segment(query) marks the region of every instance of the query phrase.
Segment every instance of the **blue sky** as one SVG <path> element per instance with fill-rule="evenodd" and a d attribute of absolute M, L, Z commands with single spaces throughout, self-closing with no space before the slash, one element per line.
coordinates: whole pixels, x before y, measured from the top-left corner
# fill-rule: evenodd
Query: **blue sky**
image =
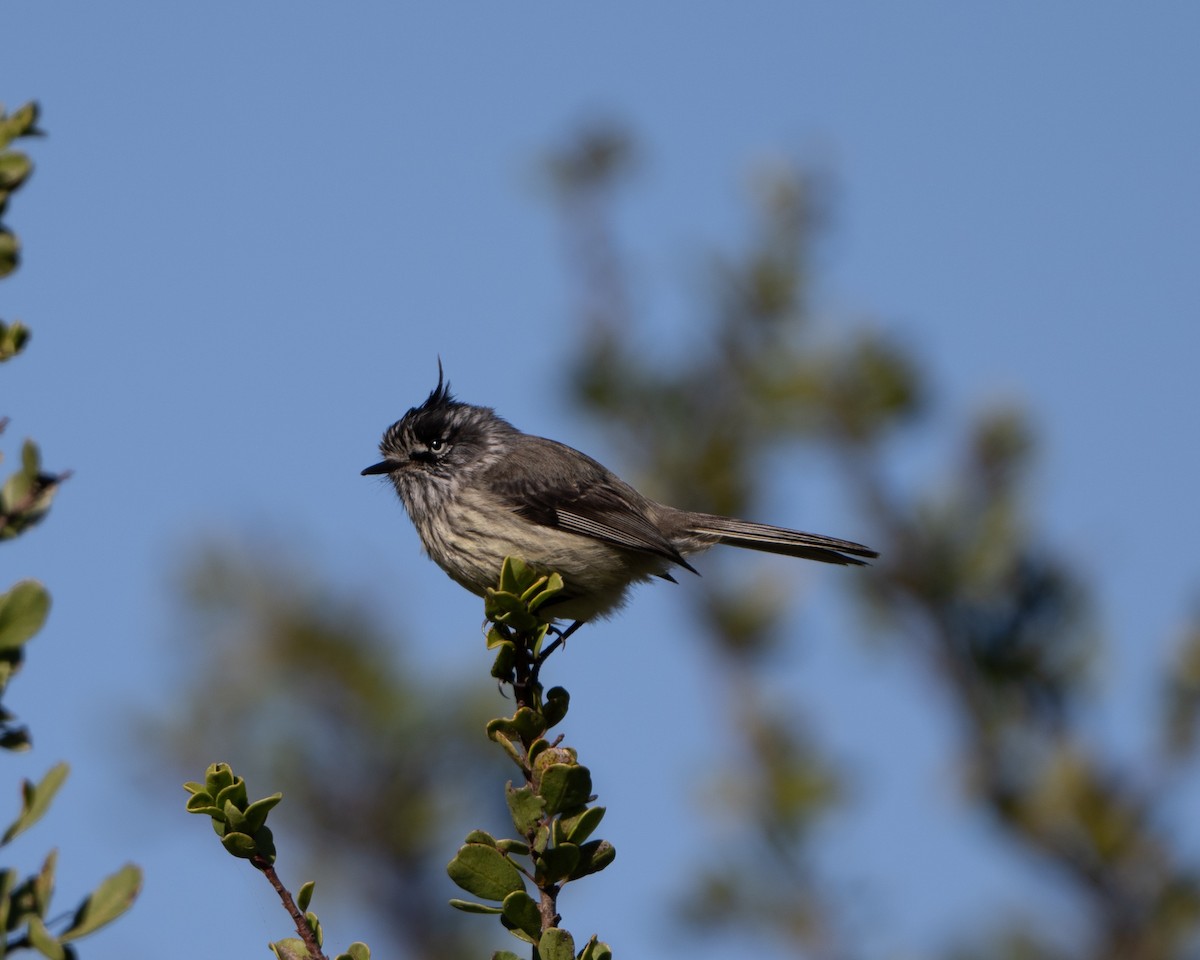
<path fill-rule="evenodd" d="M 560 237 L 538 182 L 538 158 L 591 116 L 625 120 L 643 144 L 641 175 L 620 209 L 638 304 L 663 335 L 691 330 L 707 252 L 745 236 L 748 176 L 761 165 L 795 159 L 822 167 L 836 183 L 832 230 L 820 251 L 817 302 L 828 318 L 870 323 L 914 345 L 939 386 L 941 437 L 913 472 L 935 479 L 969 414 L 994 400 L 1018 400 L 1036 416 L 1042 453 L 1035 479 L 1036 523 L 1093 577 L 1112 650 L 1097 683 L 1123 678 L 1114 706 L 1095 719 L 1096 733 L 1137 754 L 1154 674 L 1196 593 L 1200 474 L 1194 423 L 1200 306 L 1200 134 L 1195 122 L 1200 14 L 1193 5 L 885 3 L 441 4 L 35 4 L 4 4 L 0 102 L 41 101 L 48 138 L 31 146 L 38 170 L 6 218 L 25 243 L 25 265 L 0 287 L 0 314 L 35 329 L 31 351 L 3 369 L 7 452 L 26 434 L 42 443 L 48 465 L 76 469 L 48 525 L 3 551 L 2 582 L 37 575 L 55 594 L 55 614 L 7 699 L 34 727 L 36 751 L 6 763 L 15 779 L 70 758 L 75 772 L 51 817 L 13 850 L 32 867 L 51 837 L 60 845 L 63 902 L 128 857 L 146 867 L 149 885 L 137 912 L 85 948 L 88 957 L 149 955 L 148 944 L 218 915 L 224 942 L 251 951 L 281 932 L 283 916 L 260 880 L 226 860 L 202 829 L 151 799 L 130 798 L 125 722 L 135 705 L 173 699 L 171 572 L 196 538 L 280 530 L 339 582 L 367 586 L 395 608 L 411 590 L 437 603 L 464 642 L 427 656 L 430 669 L 482 673 L 478 606 L 420 557 L 415 536 L 385 488 L 359 477 L 384 427 L 431 388 L 438 353 L 462 398 L 495 406 L 516 424 L 606 454 L 595 430 L 562 404 L 560 364 L 574 346 Z M 909 955 L 967 928 L 987 895 L 1018 897 L 1027 866 L 990 861 L 980 825 L 895 837 L 896 825 L 959 809 L 945 716 L 912 669 L 841 634 L 806 640 L 796 690 L 849 769 L 871 770 L 857 822 L 830 827 L 830 871 L 848 890 L 868 889 L 877 955 Z M 664 587 L 637 595 L 638 637 L 628 617 L 581 634 L 561 668 L 603 684 L 623 682 L 621 649 L 644 644 L 647 681 L 670 675 L 683 707 L 697 717 L 716 683 L 690 653 L 681 598 Z M 666 939 L 646 901 L 659 894 L 632 816 L 614 824 L 620 857 L 589 903 L 564 903 L 572 929 L 598 929 L 627 956 L 664 955 Z M 603 719 L 575 683 L 571 732 L 615 815 L 622 802 L 620 753 L 591 739 Z M 655 733 L 677 747 L 677 762 L 651 773 L 653 789 L 685 799 L 711 758 L 689 723 Z M 837 595 L 844 570 L 796 572 L 804 596 Z M 870 539 L 851 516 L 809 517 L 783 519 L 838 535 Z M 363 933 L 321 911 L 333 943 Z M 68 704 L 59 719 L 42 716 L 38 696 Z M 511 343 L 529 366 L 517 376 Z"/>

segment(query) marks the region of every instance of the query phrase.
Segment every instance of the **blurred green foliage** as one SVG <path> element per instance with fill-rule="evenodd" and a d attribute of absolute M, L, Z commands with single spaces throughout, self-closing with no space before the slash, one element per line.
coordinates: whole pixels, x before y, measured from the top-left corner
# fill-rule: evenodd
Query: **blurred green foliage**
<path fill-rule="evenodd" d="M 224 849 L 235 858 L 247 860 L 267 878 L 291 917 L 299 936 L 285 938 L 270 944 L 271 951 L 281 960 L 328 960 L 323 948 L 324 932 L 320 920 L 309 908 L 315 889 L 315 881 L 304 882 L 295 898 L 285 886 L 275 869 L 276 850 L 271 829 L 266 820 L 282 799 L 282 793 L 276 793 L 251 802 L 245 782 L 227 763 L 209 764 L 203 781 L 189 781 L 183 785 L 189 796 L 186 807 L 187 812 L 208 817 Z M 343 953 L 337 955 L 334 960 L 370 960 L 370 951 L 366 944 L 356 941 Z"/>
<path fill-rule="evenodd" d="M 1078 907 L 1072 943 L 1039 912 L 945 917 L 944 960 L 1186 960 L 1200 944 L 1200 873 L 1173 836 L 1184 773 L 1194 763 L 1200 691 L 1200 630 L 1192 629 L 1162 681 L 1161 751 L 1137 760 L 1120 756 L 1088 733 L 1083 718 L 1100 696 L 1089 671 L 1102 652 L 1092 600 L 1076 566 L 1036 535 L 1029 520 L 1028 482 L 1035 455 L 1034 426 L 1018 409 L 985 410 L 957 438 L 941 437 L 952 461 L 901 483 L 895 460 L 938 422 L 935 391 L 917 356 L 876 324 L 845 329 L 814 321 L 811 273 L 828 203 L 820 181 L 800 170 L 772 170 L 753 180 L 751 237 L 737 250 L 712 254 L 699 317 L 676 330 L 670 350 L 658 348 L 628 296 L 628 256 L 612 229 L 613 209 L 635 170 L 637 147 L 629 133 L 613 126 L 586 130 L 547 160 L 546 169 L 562 217 L 577 303 L 578 350 L 567 378 L 579 407 L 606 428 L 649 494 L 681 506 L 753 518 L 803 457 L 829 474 L 858 528 L 836 530 L 881 550 L 880 562 L 845 579 L 864 628 L 925 673 L 954 717 L 963 795 L 1019 858 L 1039 865 Z M 285 790 L 322 865 L 338 865 L 344 890 L 370 902 L 393 933 L 396 956 L 466 957 L 475 949 L 429 891 L 443 865 L 446 832 L 487 802 L 461 792 L 495 780 L 475 748 L 485 713 L 468 689 L 440 689 L 398 665 L 399 639 L 368 615 L 369 603 L 278 565 L 279 550 L 255 554 L 214 548 L 189 568 L 182 621 L 193 657 L 191 694 L 170 724 L 169 753 L 191 765 L 235 749 L 237 762 Z M 804 719 L 804 705 L 772 694 L 771 674 L 792 622 L 795 568 L 716 551 L 706 562 L 705 590 L 695 592 L 695 619 L 724 685 L 712 712 L 737 745 L 712 765 L 725 816 L 740 823 L 736 843 L 705 842 L 690 862 L 655 865 L 674 872 L 680 925 L 694 934 L 729 933 L 747 956 L 770 951 L 817 959 L 866 957 L 845 918 L 855 905 L 822 875 L 815 852 L 831 814 L 853 815 L 845 777 Z M 456 858 L 484 903 L 460 907 L 504 914 L 516 930 L 533 924 L 532 898 L 515 887 L 506 843 L 480 832 Z M 488 728 L 520 763 L 527 717 L 516 715 Z M 532 796 L 513 788 L 508 811 L 519 831 L 541 815 Z M 513 667 L 497 648 L 497 676 Z"/>
<path fill-rule="evenodd" d="M 37 103 L 30 102 L 9 114 L 0 103 L 0 221 L 5 216 L 10 198 L 26 181 L 33 171 L 33 165 L 28 155 L 9 146 L 16 140 L 40 136 L 37 124 L 39 111 Z M 4 224 L 0 222 L 0 280 L 18 267 L 20 246 L 15 234 Z M 14 324 L 17 334 L 0 322 L 0 361 L 20 349 L 20 327 Z"/>
<path fill-rule="evenodd" d="M 1200 643 L 1193 632 L 1163 686 L 1167 690 L 1164 738 L 1172 749 L 1139 767 L 1104 752 L 1085 731 L 1080 718 L 1092 695 L 1087 666 L 1100 653 L 1091 605 L 1077 572 L 1029 528 L 1024 492 L 1033 452 L 1032 427 L 1015 409 L 985 411 L 968 431 L 952 480 L 929 490 L 905 489 L 890 478 L 889 457 L 923 422 L 931 407 L 929 379 L 906 348 L 874 330 L 835 331 L 815 324 L 808 299 L 813 246 L 820 234 L 821 186 L 801 171 L 773 171 L 755 181 L 753 238 L 742 252 L 714 257 L 710 315 L 683 349 L 664 356 L 647 349 L 616 265 L 626 261 L 610 225 L 613 204 L 630 172 L 630 137 L 608 127 L 586 131 L 549 163 L 572 252 L 583 335 L 570 381 L 582 406 L 657 486 L 656 497 L 698 509 L 749 517 L 769 489 L 760 466 L 770 453 L 798 450 L 828 459 L 862 528 L 848 533 L 880 550 L 881 562 L 852 582 L 873 628 L 899 642 L 944 690 L 963 732 L 961 763 L 968 797 L 991 817 L 1011 845 L 1032 853 L 1083 903 L 1087 935 L 1065 955 L 1052 930 L 1040 931 L 1019 920 L 981 931 L 954 931 L 971 943 L 952 956 L 1142 960 L 1193 957 L 1200 938 L 1200 865 L 1184 858 L 1169 826 L 1170 793 L 1171 773 L 1194 759 Z M 725 852 L 697 881 L 683 908 L 694 928 L 724 927 L 752 937 L 772 936 L 811 956 L 856 956 L 856 944 L 839 942 L 838 903 L 811 867 L 811 828 L 839 802 L 838 778 L 804 729 L 765 696 L 771 645 L 785 623 L 785 591 L 767 591 L 745 610 L 733 576 L 707 577 L 700 619 L 732 690 L 730 724 L 746 745 L 733 814 L 752 822 L 761 843 Z"/>
<path fill-rule="evenodd" d="M 77 955 L 74 943 L 128 911 L 141 887 L 141 870 L 129 863 L 102 881 L 68 916 L 51 909 L 56 876 L 57 852 L 50 852 L 38 872 L 22 880 L 16 868 L 0 868 L 0 956 L 19 951 L 34 951 L 51 960 L 69 960 Z M 44 517 L 64 476 L 43 473 L 38 446 L 28 439 L 22 444 L 20 466 L 0 484 L 0 540 L 9 540 L 27 532 Z M 0 698 L 23 664 L 25 645 L 41 631 L 51 608 L 50 597 L 42 583 L 24 579 L 0 596 Z M 37 104 L 29 103 L 10 115 L 0 105 L 0 219 L 6 213 L 10 196 L 24 184 L 34 168 L 28 156 L 9 147 L 14 140 L 37 136 Z M 36 784 L 26 779 L 21 786 L 21 810 L 0 836 L 0 846 L 5 846 L 41 820 L 70 772 L 66 763 L 57 763 Z M 32 743 L 27 729 L 4 707 L 0 705 L 0 749 L 27 750 Z M 22 323 L 0 321 L 0 362 L 10 360 L 24 349 L 31 335 Z M 19 245 L 14 234 L 0 221 L 0 279 L 18 267 Z M 0 435 L 10 421 L 0 415 Z M 63 704 L 44 701 L 41 705 L 61 709 Z"/>
<path fill-rule="evenodd" d="M 465 929 L 444 903 L 452 889 L 443 871 L 457 828 L 490 812 L 503 817 L 503 804 L 488 801 L 487 781 L 504 769 L 481 735 L 488 714 L 487 687 L 444 685 L 415 674 L 403 661 L 404 638 L 383 622 L 370 598 L 338 589 L 282 558 L 295 556 L 293 548 L 213 544 L 191 559 L 180 584 L 187 603 L 180 619 L 183 694 L 168 717 L 154 717 L 147 725 L 157 772 L 165 762 L 180 770 L 181 780 L 219 755 L 257 782 L 269 783 L 287 798 L 271 817 L 286 827 L 291 858 L 304 857 L 328 894 L 372 912 L 388 945 L 376 946 L 377 955 L 446 960 L 480 955 L 479 932 Z"/>

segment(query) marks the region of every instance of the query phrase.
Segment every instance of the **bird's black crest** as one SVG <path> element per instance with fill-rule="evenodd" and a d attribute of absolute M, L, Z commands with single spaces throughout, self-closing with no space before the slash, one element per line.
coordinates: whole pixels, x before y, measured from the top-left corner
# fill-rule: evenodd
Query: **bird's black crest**
<path fill-rule="evenodd" d="M 462 411 L 470 409 L 451 394 L 449 382 L 445 379 L 440 358 L 438 362 L 439 374 L 438 384 L 421 405 L 410 409 L 393 427 L 398 437 L 408 428 L 421 442 L 428 442 L 436 438 L 455 434 L 462 425 Z"/>
<path fill-rule="evenodd" d="M 383 446 L 404 450 L 406 445 L 406 436 L 415 438 L 422 443 L 429 443 L 437 439 L 450 440 L 461 444 L 465 436 L 480 437 L 489 432 L 493 435 L 500 433 L 511 434 L 517 432 L 490 408 L 473 406 L 460 401 L 450 392 L 450 384 L 445 378 L 439 357 L 439 379 L 437 385 L 422 404 L 409 409 L 402 418 L 394 423 L 385 434 Z"/>
<path fill-rule="evenodd" d="M 438 384 L 421 406 L 410 412 L 427 411 L 453 405 L 456 401 L 450 390 L 450 383 L 444 379 L 442 364 L 439 356 L 438 363 L 439 377 Z"/>

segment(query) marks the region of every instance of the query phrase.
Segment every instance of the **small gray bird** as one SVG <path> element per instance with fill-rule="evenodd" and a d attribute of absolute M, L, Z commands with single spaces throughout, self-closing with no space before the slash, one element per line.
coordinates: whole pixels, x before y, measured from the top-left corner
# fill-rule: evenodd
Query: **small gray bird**
<path fill-rule="evenodd" d="M 363 475 L 388 475 L 418 532 L 427 553 L 452 579 L 478 596 L 495 586 L 504 557 L 515 556 L 564 578 L 563 596 L 544 609 L 557 618 L 574 621 L 567 634 L 584 622 L 609 615 L 624 604 L 630 585 L 657 577 L 675 582 L 669 570 L 676 565 L 695 573 L 685 556 L 722 544 L 844 565 L 859 565 L 877 553 L 861 544 L 784 528 L 674 508 L 646 498 L 597 461 L 563 443 L 522 433 L 489 408 L 461 403 L 452 396 L 439 366 L 439 384 L 422 405 L 413 408 L 386 430 L 379 448 L 384 459 L 362 471 Z"/>

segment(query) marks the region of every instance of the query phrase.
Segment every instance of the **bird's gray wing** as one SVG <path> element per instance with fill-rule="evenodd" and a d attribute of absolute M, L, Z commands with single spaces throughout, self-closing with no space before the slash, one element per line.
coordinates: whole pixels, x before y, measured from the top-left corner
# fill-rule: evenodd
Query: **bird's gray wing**
<path fill-rule="evenodd" d="M 521 438 L 518 448 L 489 472 L 489 485 L 509 507 L 526 520 L 544 526 L 564 530 L 627 549 L 660 556 L 694 572 L 672 541 L 665 536 L 649 516 L 650 501 L 592 458 L 556 441 L 526 435 Z"/>

